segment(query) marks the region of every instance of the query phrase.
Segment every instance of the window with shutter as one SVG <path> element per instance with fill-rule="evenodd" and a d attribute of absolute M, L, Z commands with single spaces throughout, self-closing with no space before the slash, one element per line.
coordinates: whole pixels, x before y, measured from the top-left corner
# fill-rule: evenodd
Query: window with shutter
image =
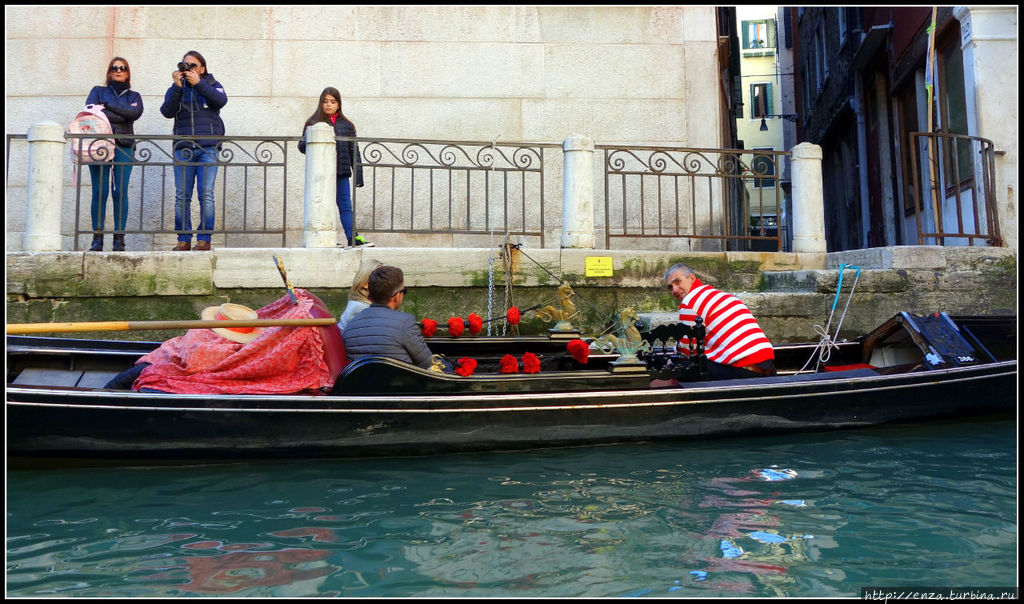
<path fill-rule="evenodd" d="M 754 56 L 773 53 L 777 45 L 777 37 L 775 19 L 768 19 L 766 20 L 741 21 L 741 41 L 743 50 L 756 51 L 760 52 L 745 53 L 745 54 Z"/>
<path fill-rule="evenodd" d="M 772 115 L 772 100 L 771 96 L 772 92 L 770 83 L 750 84 L 751 118 L 760 118 Z"/>

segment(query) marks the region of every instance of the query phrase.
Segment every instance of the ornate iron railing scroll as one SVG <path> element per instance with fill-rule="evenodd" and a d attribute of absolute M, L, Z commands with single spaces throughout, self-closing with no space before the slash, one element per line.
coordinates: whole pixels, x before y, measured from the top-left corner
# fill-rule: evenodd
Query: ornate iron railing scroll
<path fill-rule="evenodd" d="M 544 247 L 545 235 L 544 149 L 560 147 L 555 144 L 539 144 L 338 137 L 338 140 L 355 140 L 359 146 L 365 186 L 353 190 L 353 205 L 357 230 L 381 233 L 441 234 L 451 236 L 509 234 L 537 238 L 540 247 Z"/>

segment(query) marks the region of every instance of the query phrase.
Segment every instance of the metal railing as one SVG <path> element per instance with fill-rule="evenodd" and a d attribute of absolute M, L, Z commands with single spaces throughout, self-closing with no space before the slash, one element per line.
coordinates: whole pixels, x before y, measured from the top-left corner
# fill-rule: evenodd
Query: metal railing
<path fill-rule="evenodd" d="M 926 239 L 933 238 L 938 245 L 976 245 L 976 240 L 982 240 L 992 246 L 1002 245 L 995 204 L 994 165 L 995 150 L 992 141 L 978 137 L 954 134 L 912 132 L 910 136 L 913 150 L 910 187 L 904 192 L 915 206 L 919 244 L 926 245 Z M 924 216 L 932 216 L 931 231 Z"/>
<path fill-rule="evenodd" d="M 90 210 L 92 191 L 91 179 L 86 177 L 90 165 L 133 166 L 129 183 L 126 234 L 198 234 L 223 235 L 227 245 L 228 235 L 241 236 L 251 244 L 275 235 L 280 237 L 280 245 L 284 248 L 287 231 L 287 191 L 288 145 L 300 137 L 235 137 L 215 136 L 187 137 L 167 135 L 131 135 L 134 160 L 127 162 L 95 162 L 83 157 L 79 163 L 77 182 L 74 187 L 74 249 L 78 251 L 83 236 L 93 235 Z M 197 167 L 210 164 L 176 160 L 173 150 L 175 142 L 217 141 L 216 165 L 218 170 L 215 192 L 215 221 L 213 230 L 175 230 L 175 168 Z M 103 138 L 96 135 L 66 134 L 67 140 L 82 139 L 80 155 L 85 155 L 95 140 Z M 195 188 L 189 204 L 193 225 L 200 225 L 201 203 Z M 102 232 L 110 233 L 115 230 L 109 221 Z"/>
<path fill-rule="evenodd" d="M 560 148 L 560 144 L 538 144 L 337 137 L 339 141 L 356 141 L 359 146 L 365 186 L 351 188 L 357 230 L 376 233 L 489 235 L 495 233 L 536 237 L 543 248 L 545 240 L 544 148 Z M 88 166 L 103 164 L 114 166 L 131 165 L 127 234 L 214 234 L 250 242 L 258 242 L 260 236 L 277 235 L 285 248 L 288 231 L 288 166 L 289 158 L 288 146 L 304 137 L 195 137 L 218 141 L 215 227 L 211 230 L 174 231 L 175 167 L 202 166 L 201 162 L 176 162 L 171 144 L 191 137 L 132 135 L 134 158 L 131 162 L 92 162 L 83 156 L 74 190 L 74 238 L 76 251 L 92 233 L 90 209 L 92 189 Z M 80 154 L 85 155 L 100 135 L 67 135 L 67 139 L 84 139 Z M 202 206 L 195 191 L 190 207 L 194 225 L 200 225 Z M 114 232 L 109 221 L 103 233 Z"/>
<path fill-rule="evenodd" d="M 762 240 L 777 251 L 783 250 L 777 219 L 785 205 L 779 175 L 784 172 L 784 163 L 792 155 L 788 152 L 761 150 L 743 151 L 724 149 L 705 149 L 612 145 L 595 145 L 596 149 L 604 149 L 605 225 L 605 246 L 610 249 L 613 238 L 660 238 L 719 241 L 722 247 L 735 250 Z"/>
<path fill-rule="evenodd" d="M 11 148 L 12 141 L 27 141 L 27 134 L 6 134 L 5 177 L 5 182 L 9 182 L 10 176 Z"/>
<path fill-rule="evenodd" d="M 516 235 L 536 238 L 542 248 L 558 225 L 561 197 L 545 190 L 559 182 L 550 163 L 561 169 L 562 153 L 550 153 L 559 143 L 509 143 L 370 138 L 338 138 L 358 142 L 366 186 L 352 189 L 357 229 L 373 233 L 452 235 L 451 246 L 468 247 L 453 235 Z M 708 242 L 727 249 L 784 249 L 782 214 L 787 202 L 779 175 L 787 173 L 790 152 L 616 145 L 594 145 L 603 152 L 604 210 L 595 216 L 607 250 L 624 239 L 645 239 L 645 245 L 682 249 L 673 241 L 684 240 L 692 248 Z M 919 244 L 959 245 L 1002 244 L 995 206 L 993 143 L 986 139 L 962 135 L 910 133 L 915 147 L 912 174 L 905 188 L 908 210 L 916 206 Z M 209 137 L 222 145 L 217 157 L 216 223 L 210 234 L 224 236 L 225 246 L 286 246 L 301 235 L 302 204 L 288 206 L 288 190 L 301 184 L 302 169 L 288 168 L 299 156 L 287 149 L 303 137 Z M 128 234 L 174 235 L 174 168 L 198 164 L 175 161 L 171 144 L 184 138 L 170 135 L 131 135 L 135 141 L 128 197 Z M 7 139 L 7 204 L 25 203 L 22 170 L 27 169 L 26 135 L 8 134 Z M 90 215 L 91 185 L 86 161 L 70 194 L 73 199 L 75 251 L 92 235 Z M 190 205 L 195 219 L 202 205 L 197 198 Z M 69 138 L 96 139 L 97 135 L 65 135 Z M 105 233 L 114 231 L 109 221 Z"/>
<path fill-rule="evenodd" d="M 356 140 L 360 150 L 365 187 L 353 189 L 353 208 L 357 228 L 376 233 L 443 234 L 486 235 L 497 233 L 539 238 L 539 246 L 544 247 L 545 231 L 544 152 L 546 148 L 560 148 L 560 144 L 539 144 L 338 137 L 338 140 Z"/>

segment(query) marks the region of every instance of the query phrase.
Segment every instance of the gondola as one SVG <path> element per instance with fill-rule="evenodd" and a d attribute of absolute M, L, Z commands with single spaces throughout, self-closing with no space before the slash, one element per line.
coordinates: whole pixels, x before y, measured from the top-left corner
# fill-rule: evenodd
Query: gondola
<path fill-rule="evenodd" d="M 592 351 L 584 363 L 566 352 L 566 340 L 550 336 L 429 338 L 432 351 L 451 360 L 470 355 L 480 361 L 476 372 L 467 376 L 425 369 L 384 358 L 362 358 L 346 364 L 331 389 L 282 395 L 193 395 L 106 389 L 105 383 L 160 343 L 7 336 L 6 434 L 8 463 L 15 459 L 197 460 L 226 460 L 423 455 L 620 443 L 673 439 L 680 440 L 857 428 L 881 424 L 1015 413 L 1017 402 L 1016 320 L 1014 316 L 950 316 L 941 312 L 928 315 L 901 313 L 855 341 L 832 342 L 825 355 L 821 343 L 776 345 L 777 376 L 707 382 L 700 338 L 695 335 L 690 356 L 679 356 L 673 342 L 680 333 L 645 329 L 646 350 L 637 353 Z M 540 372 L 499 373 L 496 368 L 503 355 L 519 356 L 528 351 L 540 360 Z"/>

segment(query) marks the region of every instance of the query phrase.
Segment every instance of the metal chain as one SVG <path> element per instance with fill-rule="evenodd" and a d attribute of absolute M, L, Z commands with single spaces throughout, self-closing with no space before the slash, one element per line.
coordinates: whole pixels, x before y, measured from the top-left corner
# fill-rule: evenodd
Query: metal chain
<path fill-rule="evenodd" d="M 487 325 L 487 336 L 491 337 L 491 320 L 493 317 L 492 311 L 493 305 L 494 281 L 494 257 L 492 254 L 488 259 L 489 270 L 488 287 L 488 306 L 487 315 L 489 320 Z"/>

